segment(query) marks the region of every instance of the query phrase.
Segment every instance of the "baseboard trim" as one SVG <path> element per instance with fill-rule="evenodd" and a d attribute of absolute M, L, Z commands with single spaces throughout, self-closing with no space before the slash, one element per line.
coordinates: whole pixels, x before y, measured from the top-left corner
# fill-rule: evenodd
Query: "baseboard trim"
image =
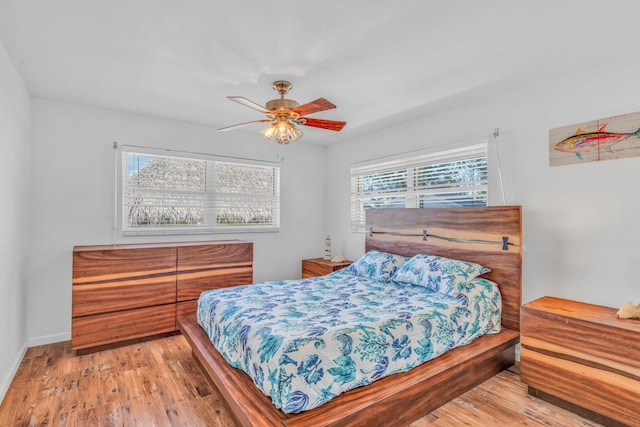
<path fill-rule="evenodd" d="M 18 355 L 14 361 L 13 366 L 7 376 L 0 379 L 2 381 L 0 384 L 0 402 L 1 404 L 15 376 L 26 353 L 28 348 L 27 341 L 25 341 Z"/>
<path fill-rule="evenodd" d="M 32 347 L 42 345 L 50 344 L 65 341 L 71 340 L 71 332 L 56 334 L 42 336 L 28 339 L 28 347 Z"/>

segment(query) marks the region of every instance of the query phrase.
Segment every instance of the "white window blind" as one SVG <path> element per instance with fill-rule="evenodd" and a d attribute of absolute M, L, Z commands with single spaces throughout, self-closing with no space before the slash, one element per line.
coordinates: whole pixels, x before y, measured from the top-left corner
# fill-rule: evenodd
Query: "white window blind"
<path fill-rule="evenodd" d="M 220 158 L 208 158 L 204 155 L 187 154 L 178 156 L 122 150 L 122 229 L 124 235 L 153 234 L 181 234 L 250 231 L 275 231 L 279 230 L 280 192 L 279 179 L 280 167 L 272 164 Z"/>
<path fill-rule="evenodd" d="M 390 160 L 351 167 L 351 223 L 353 231 L 364 231 L 366 209 L 385 208 L 420 208 L 466 206 L 486 206 L 488 192 L 487 183 L 488 179 L 487 142 L 418 155 L 406 156 Z"/>

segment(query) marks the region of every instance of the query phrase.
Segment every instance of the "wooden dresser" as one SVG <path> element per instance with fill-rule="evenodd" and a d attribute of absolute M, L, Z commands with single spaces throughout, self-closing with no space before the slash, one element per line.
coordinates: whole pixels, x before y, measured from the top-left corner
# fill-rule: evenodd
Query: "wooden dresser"
<path fill-rule="evenodd" d="M 521 380 L 529 386 L 529 393 L 606 425 L 619 425 L 640 426 L 640 320 L 616 318 L 616 309 L 551 297 L 545 297 L 521 306 Z"/>
<path fill-rule="evenodd" d="M 320 258 L 314 258 L 312 259 L 306 259 L 302 260 L 302 278 L 307 278 L 325 275 L 344 268 L 350 265 L 353 261 L 334 262 Z"/>
<path fill-rule="evenodd" d="M 72 349 L 77 350 L 175 331 L 177 317 L 194 315 L 199 294 L 208 289 L 249 284 L 253 282 L 253 242 L 234 241 L 219 241 L 141 244 L 128 244 L 75 247 L 73 253 L 72 286 Z"/>

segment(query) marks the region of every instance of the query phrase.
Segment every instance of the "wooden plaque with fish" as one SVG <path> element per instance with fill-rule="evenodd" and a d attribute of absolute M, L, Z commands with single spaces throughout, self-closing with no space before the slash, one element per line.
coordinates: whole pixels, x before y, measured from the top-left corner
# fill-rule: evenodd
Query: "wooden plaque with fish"
<path fill-rule="evenodd" d="M 549 130 L 549 152 L 550 166 L 556 166 L 640 156 L 640 112 L 636 112 L 557 128 Z"/>

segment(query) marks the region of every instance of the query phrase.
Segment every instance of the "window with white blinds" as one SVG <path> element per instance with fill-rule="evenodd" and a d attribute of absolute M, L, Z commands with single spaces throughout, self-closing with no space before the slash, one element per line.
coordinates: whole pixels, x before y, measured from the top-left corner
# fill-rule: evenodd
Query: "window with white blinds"
<path fill-rule="evenodd" d="M 122 227 L 124 235 L 151 234 L 181 234 L 250 231 L 277 231 L 279 227 L 279 201 L 280 197 L 279 174 L 280 170 L 278 166 L 232 160 L 210 159 L 200 155 L 193 158 L 144 153 L 122 150 Z"/>
<path fill-rule="evenodd" d="M 422 208 L 464 206 L 486 206 L 488 193 L 487 183 L 488 178 L 487 143 L 477 144 L 429 153 L 351 167 L 351 223 L 353 231 L 363 231 L 365 227 L 366 209 L 385 208 Z"/>

